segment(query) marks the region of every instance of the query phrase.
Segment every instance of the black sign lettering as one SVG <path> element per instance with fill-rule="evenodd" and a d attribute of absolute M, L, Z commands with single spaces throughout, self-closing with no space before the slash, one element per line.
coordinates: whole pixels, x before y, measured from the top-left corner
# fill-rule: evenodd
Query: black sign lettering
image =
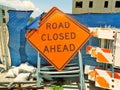
<path fill-rule="evenodd" d="M 56 52 L 56 46 L 54 45 L 50 45 L 50 52 Z"/>
<path fill-rule="evenodd" d="M 65 28 L 69 28 L 70 27 L 70 23 L 69 22 L 65 22 Z"/>
<path fill-rule="evenodd" d="M 58 35 L 59 34 L 55 33 L 53 35 L 53 40 L 58 40 Z"/>
<path fill-rule="evenodd" d="M 51 23 L 47 23 L 46 25 L 46 29 L 51 29 Z"/>
<path fill-rule="evenodd" d="M 72 51 L 76 50 L 75 49 L 75 45 L 74 44 L 70 44 L 69 46 L 69 50 Z"/>
<path fill-rule="evenodd" d="M 47 36 L 48 37 L 46 37 L 48 41 L 51 41 L 52 39 L 48 33 Z"/>
<path fill-rule="evenodd" d="M 49 53 L 49 50 L 47 46 L 46 45 L 43 51 L 45 53 Z"/>
<path fill-rule="evenodd" d="M 65 33 L 61 33 L 47 34 L 43 34 L 42 33 L 41 38 L 42 41 L 46 41 L 49 40 L 47 41 L 60 40 L 66 40 L 75 39 L 76 38 L 76 34 L 73 32 L 69 32 L 71 33 L 67 32 Z"/>
<path fill-rule="evenodd" d="M 66 51 L 68 52 L 69 50 L 67 46 L 68 45 L 64 45 L 63 50 L 63 52 Z"/>
<path fill-rule="evenodd" d="M 59 45 L 61 44 L 57 45 L 57 52 L 62 52 L 61 45 Z"/>
<path fill-rule="evenodd" d="M 42 34 L 41 39 L 42 41 L 46 41 L 46 34 Z"/>
<path fill-rule="evenodd" d="M 60 22 L 58 27 L 59 29 L 64 28 L 64 25 Z"/>
<path fill-rule="evenodd" d="M 64 33 L 59 33 L 59 38 L 60 40 L 64 40 Z"/>
<path fill-rule="evenodd" d="M 53 53 L 58 52 L 71 52 L 75 50 L 75 45 L 74 44 L 70 44 L 66 45 L 67 44 L 61 45 L 63 44 L 60 44 L 56 45 L 51 45 L 45 46 L 43 51 L 44 53 L 48 53 L 55 52 Z"/>
<path fill-rule="evenodd" d="M 60 29 L 69 28 L 70 27 L 70 23 L 68 22 L 62 22 L 58 23 L 54 22 L 55 23 L 46 23 L 46 29 Z"/>
<path fill-rule="evenodd" d="M 70 39 L 70 33 L 66 32 L 65 35 L 65 39 L 68 40 Z"/>
<path fill-rule="evenodd" d="M 71 37 L 70 35 L 71 39 L 75 39 L 76 38 L 76 34 L 73 32 L 71 32 Z"/>
<path fill-rule="evenodd" d="M 56 29 L 57 27 L 57 23 L 52 23 L 52 29 Z"/>

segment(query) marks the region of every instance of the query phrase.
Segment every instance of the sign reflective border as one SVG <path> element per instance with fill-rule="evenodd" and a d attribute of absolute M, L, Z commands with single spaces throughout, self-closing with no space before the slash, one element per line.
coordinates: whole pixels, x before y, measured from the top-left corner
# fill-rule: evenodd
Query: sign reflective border
<path fill-rule="evenodd" d="M 61 11 L 55 7 L 53 7 L 42 19 L 41 23 L 40 21 L 40 26 L 37 31 L 31 30 L 26 34 L 26 37 L 28 41 L 32 44 L 34 48 L 38 50 L 44 58 L 58 70 L 62 70 L 65 66 L 75 55 L 89 39 L 91 35 L 89 29 L 78 22 L 69 16 L 70 15 L 65 14 Z"/>

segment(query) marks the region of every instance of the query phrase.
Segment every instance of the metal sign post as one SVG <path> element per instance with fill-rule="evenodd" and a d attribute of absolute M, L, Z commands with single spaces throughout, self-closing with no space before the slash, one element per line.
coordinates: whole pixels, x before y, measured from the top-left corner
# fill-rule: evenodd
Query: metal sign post
<path fill-rule="evenodd" d="M 82 60 L 82 56 L 80 50 L 78 54 L 79 59 L 79 63 L 80 73 L 80 85 L 81 83 L 80 87 L 81 85 L 81 90 L 86 90 L 85 82 L 84 78 L 83 65 L 82 61 L 83 62 Z"/>
<path fill-rule="evenodd" d="M 38 55 L 37 68 L 37 86 L 40 86 L 41 81 L 40 79 L 41 77 L 40 76 L 40 72 L 39 74 L 41 65 L 41 59 L 38 51 Z"/>
<path fill-rule="evenodd" d="M 78 56 L 79 60 L 78 58 L 79 64 L 78 62 L 79 66 L 79 75 L 78 73 L 79 81 L 80 81 L 79 84 L 79 90 L 86 90 L 85 82 L 83 69 L 82 56 L 80 51 L 78 52 Z M 40 76 L 41 68 L 40 70 L 41 66 L 41 58 L 39 53 L 38 51 L 38 55 L 37 68 L 37 87 L 40 87 L 41 85 L 41 74 Z M 56 73 L 56 74 L 60 73 L 61 75 L 61 72 L 60 72 Z M 60 77 L 62 76 L 57 76 Z M 73 74 L 72 72 L 71 74 Z M 67 74 L 67 71 L 66 72 Z M 47 75 L 47 72 L 46 73 Z M 51 73 L 52 73 L 52 72 L 51 71 Z M 54 73 L 55 73 L 55 72 L 54 71 Z M 49 75 L 48 76 L 49 78 Z M 54 76 L 53 75 L 53 77 L 54 77 Z"/>

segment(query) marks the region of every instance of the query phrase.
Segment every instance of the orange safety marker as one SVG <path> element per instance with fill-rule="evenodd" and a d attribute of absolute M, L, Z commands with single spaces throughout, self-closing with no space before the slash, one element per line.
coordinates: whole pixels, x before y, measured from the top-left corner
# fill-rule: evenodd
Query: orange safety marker
<path fill-rule="evenodd" d="M 107 63 L 112 64 L 113 63 L 112 59 L 113 61 L 113 57 L 111 51 L 111 50 L 103 48 L 101 49 L 102 48 L 97 48 L 97 53 L 96 58 L 97 62 Z"/>
<path fill-rule="evenodd" d="M 97 69 L 94 70 L 98 73 L 97 74 L 95 78 L 95 86 L 103 88 L 115 90 L 119 90 L 120 86 L 120 72 L 114 72 L 114 77 L 112 77 L 112 72 L 110 71 L 108 71 Z"/>
<path fill-rule="evenodd" d="M 95 69 L 99 69 L 102 70 L 102 68 L 100 67 L 95 66 L 85 65 L 85 74 L 88 74 L 88 79 L 92 81 L 95 81 L 96 75 L 98 75 L 98 74 L 95 70 Z"/>
<path fill-rule="evenodd" d="M 61 11 L 55 7 L 54 7 L 43 17 L 41 23 L 40 21 L 40 26 L 37 31 L 32 31 L 34 30 L 29 31 L 26 35 L 27 40 L 31 43 L 34 48 L 39 51 L 44 58 L 58 70 L 62 70 L 65 66 L 76 54 L 89 39 L 91 36 L 89 29 L 75 20 L 69 16 L 65 14 Z"/>
<path fill-rule="evenodd" d="M 106 81 L 104 77 L 98 76 L 97 75 L 96 80 L 97 85 L 101 86 L 100 87 L 109 89 L 110 87 L 110 86 L 109 82 Z"/>
<path fill-rule="evenodd" d="M 104 70 L 100 67 L 86 65 L 85 68 L 86 71 L 87 69 L 87 73 L 85 74 L 88 74 L 88 79 L 92 81 L 95 81 L 95 86 L 102 88 L 115 90 L 119 90 L 120 86 L 120 70 L 115 70 L 115 73 L 114 71 L 112 75 L 112 71 Z M 114 77 L 112 77 L 113 74 Z"/>
<path fill-rule="evenodd" d="M 87 54 L 91 54 L 92 50 L 94 47 L 92 46 L 86 46 L 86 52 Z"/>
<path fill-rule="evenodd" d="M 86 53 L 91 55 L 91 57 L 96 57 L 97 53 L 96 51 L 96 47 L 91 46 L 87 46 L 86 49 Z"/>
<path fill-rule="evenodd" d="M 111 53 L 113 52 L 109 49 L 105 48 L 101 48 L 101 50 L 105 53 Z"/>
<path fill-rule="evenodd" d="M 98 52 L 97 55 L 97 60 L 98 62 L 109 63 L 109 61 L 102 53 Z"/>
<path fill-rule="evenodd" d="M 96 47 L 91 46 L 87 46 L 86 48 L 86 52 L 87 54 L 91 54 L 91 57 L 95 57 L 97 61 L 97 62 L 108 63 L 112 64 L 113 63 L 112 59 L 113 61 L 112 51 L 109 49 Z"/>

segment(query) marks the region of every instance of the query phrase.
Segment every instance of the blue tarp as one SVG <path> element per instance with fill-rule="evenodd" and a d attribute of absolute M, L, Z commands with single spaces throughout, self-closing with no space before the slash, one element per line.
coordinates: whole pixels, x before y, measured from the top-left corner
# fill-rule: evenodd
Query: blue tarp
<path fill-rule="evenodd" d="M 109 26 L 117 28 L 120 28 L 120 13 L 111 13 L 107 14 L 70 14 L 70 16 L 71 16 L 81 23 L 87 26 L 88 27 L 102 27 Z"/>
<path fill-rule="evenodd" d="M 26 31 L 32 29 L 37 30 L 38 26 L 39 26 L 40 18 L 42 16 L 39 16 L 33 20 L 30 24 L 27 25 L 27 21 L 31 12 L 28 13 L 30 14 L 25 14 L 27 18 L 26 18 L 24 22 L 23 18 L 17 18 L 15 13 L 19 13 L 17 12 L 9 12 L 10 20 L 8 23 L 8 27 L 10 35 L 9 47 L 10 49 L 11 57 L 12 61 L 12 65 L 16 65 L 15 66 L 19 65 L 19 64 L 24 62 L 28 62 L 33 65 L 36 66 L 37 64 L 37 51 L 26 41 L 25 37 Z M 83 24 L 88 27 L 101 27 L 110 26 L 118 28 L 120 28 L 120 14 L 115 13 L 111 14 L 77 14 L 79 15 L 72 14 L 68 14 L 79 22 Z M 97 65 L 97 64 L 94 58 L 91 58 L 89 54 L 88 56 L 85 51 L 87 45 L 99 46 L 98 45 L 99 43 L 97 38 L 92 37 L 84 46 L 81 50 L 82 54 L 83 62 L 85 64 L 93 65 Z M 42 56 L 42 65 L 49 64 Z M 74 59 L 70 61 L 72 62 L 76 62 L 77 58 L 73 58 Z M 25 24 L 22 24 L 23 23 Z"/>
<path fill-rule="evenodd" d="M 15 11 L 13 10 L 11 11 L 12 10 L 8 11 L 9 15 L 9 21 L 7 25 L 8 26 L 9 34 L 9 44 L 8 44 L 10 51 L 11 61 L 13 66 L 17 66 L 21 64 L 21 62 L 22 62 L 27 59 L 26 55 L 25 54 L 25 50 L 24 48 L 25 44 L 25 40 L 24 40 L 20 38 L 25 38 L 25 37 L 22 33 L 21 35 L 22 31 L 24 34 L 25 32 L 23 29 L 25 28 L 29 18 L 32 13 L 32 11 Z M 22 53 L 24 53 L 24 56 L 21 56 Z"/>
<path fill-rule="evenodd" d="M 37 64 L 38 52 L 31 46 L 29 42 L 26 42 L 25 49 L 27 56 L 27 62 L 28 62 L 33 65 L 36 66 L 37 66 Z M 38 29 L 41 18 L 42 16 L 43 18 L 44 13 L 34 19 L 33 21 L 26 26 L 26 31 L 32 29 L 37 30 Z M 44 65 L 51 65 L 44 59 L 45 58 L 41 56 L 41 64 Z"/>

